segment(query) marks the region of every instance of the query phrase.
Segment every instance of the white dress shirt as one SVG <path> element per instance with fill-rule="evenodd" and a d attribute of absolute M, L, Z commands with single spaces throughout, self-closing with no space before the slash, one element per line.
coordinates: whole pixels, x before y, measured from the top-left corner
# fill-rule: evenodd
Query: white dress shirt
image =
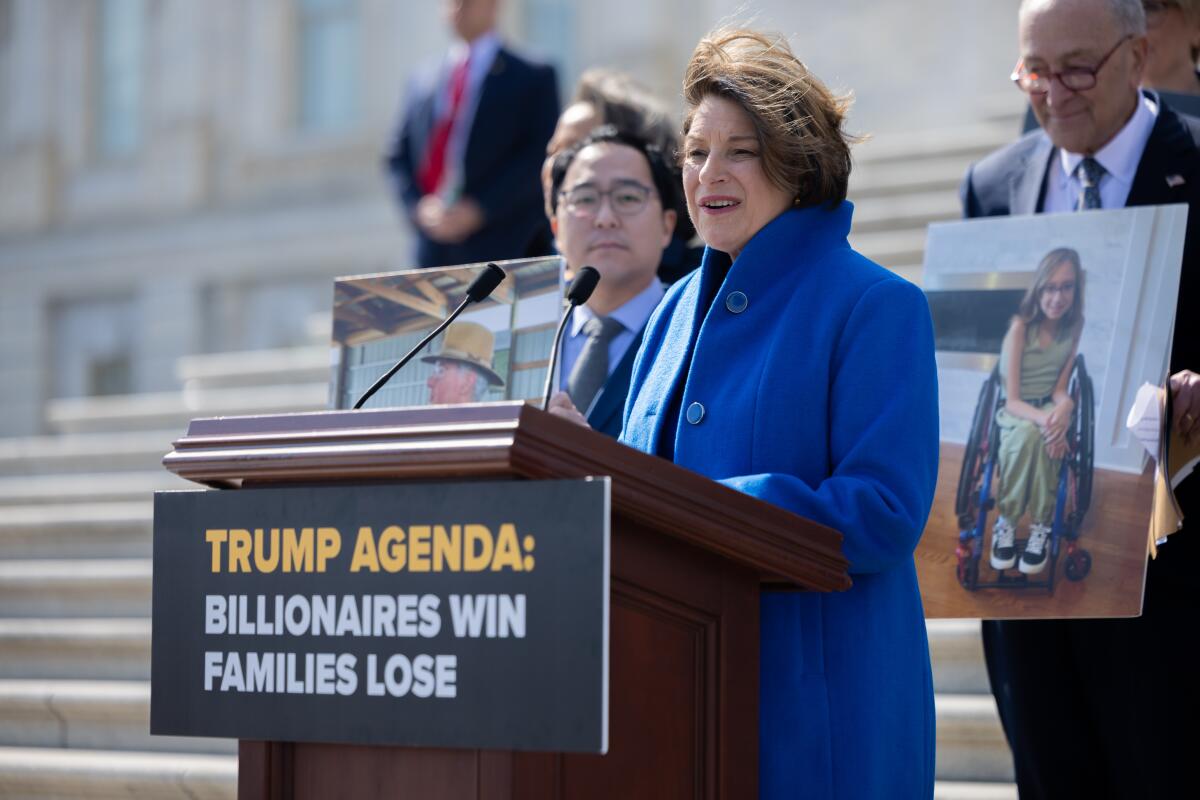
<path fill-rule="evenodd" d="M 1125 206 L 1142 154 L 1157 118 L 1158 105 L 1150 95 L 1143 95 L 1133 115 L 1121 130 L 1092 157 L 1106 170 L 1099 183 L 1102 209 L 1117 209 Z M 1058 158 L 1047 174 L 1047 182 L 1043 209 L 1044 213 L 1074 212 L 1077 208 L 1082 188 L 1077 168 L 1085 156 L 1060 149 Z"/>

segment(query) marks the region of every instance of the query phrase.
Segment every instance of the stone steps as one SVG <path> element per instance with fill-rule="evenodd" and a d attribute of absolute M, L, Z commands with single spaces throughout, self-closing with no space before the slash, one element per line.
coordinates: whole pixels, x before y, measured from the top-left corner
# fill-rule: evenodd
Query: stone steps
<path fill-rule="evenodd" d="M 0 605 L 6 618 L 42 618 L 149 617 L 151 608 L 151 562 L 150 558 L 134 559 L 57 559 L 0 560 Z"/>
<path fill-rule="evenodd" d="M 0 678 L 0 747 L 25 746 L 117 750 L 236 754 L 236 741 L 217 738 L 152 736 L 149 731 L 150 707 L 150 683 L 145 681 L 50 680 L 42 679 L 14 680 Z"/>
<path fill-rule="evenodd" d="M 245 352 L 195 355 L 178 359 L 176 373 L 186 391 L 231 388 L 257 387 L 288 384 L 328 383 L 330 376 L 330 347 L 328 343 L 322 345 Z"/>
<path fill-rule="evenodd" d="M 950 156 L 945 158 L 878 162 L 857 168 L 851 174 L 848 197 L 858 208 L 861 201 L 878 197 L 888 197 L 916 192 L 939 191 L 951 197 L 957 197 L 957 190 L 972 159 L 968 157 Z"/>
<path fill-rule="evenodd" d="M 148 557 L 151 553 L 152 527 L 152 504 L 143 500 L 132 502 L 115 502 L 21 506 L 10 506 L 0 509 L 0 557 L 5 559 L 78 558 L 86 557 L 106 558 Z"/>
<path fill-rule="evenodd" d="M 955 194 L 942 191 L 927 192 L 892 195 L 870 198 L 856 204 L 853 225 L 854 232 L 859 234 L 881 231 L 917 231 L 924 233 L 925 227 L 933 222 L 957 219 L 961 216 L 960 204 Z"/>
<path fill-rule="evenodd" d="M 265 413 L 315 410 L 326 407 L 328 399 L 327 381 L 298 384 L 192 390 L 131 395 L 55 399 L 48 402 L 45 417 L 50 430 L 63 433 L 77 433 L 145 430 L 149 428 L 183 431 L 191 419 L 198 417 L 249 415 Z"/>
<path fill-rule="evenodd" d="M 938 619 L 926 621 L 930 648 L 935 690 L 944 694 L 965 694 L 990 695 L 980 632 L 980 622 L 976 619 Z"/>
<path fill-rule="evenodd" d="M 26 679 L 31 677 L 65 679 L 147 680 L 150 673 L 150 639 L 151 623 L 149 617 L 105 618 L 15 618 L 0 616 L 0 678 Z"/>
<path fill-rule="evenodd" d="M 196 488 L 196 484 L 177 477 L 161 468 L 154 470 L 143 470 L 120 473 L 85 473 L 23 476 L 17 475 L 0 477 L 0 515 L 6 506 L 42 504 L 56 506 L 64 504 L 106 502 L 149 502 L 155 490 Z"/>
<path fill-rule="evenodd" d="M 902 274 L 919 271 L 923 263 L 926 234 L 923 228 L 908 228 L 900 230 L 874 231 L 862 232 L 852 231 L 849 238 L 851 246 L 872 260 Z"/>
<path fill-rule="evenodd" d="M 935 699 L 937 726 L 936 774 L 937 779 L 963 781 L 1013 781 L 1012 760 L 996 710 L 992 695 L 968 695 L 936 694 Z"/>
<path fill-rule="evenodd" d="M 1018 794 L 1015 784 L 972 781 L 936 781 L 934 789 L 934 800 L 1018 800 Z"/>
<path fill-rule="evenodd" d="M 106 751 L 28 747 L 0 747 L 0 796 L 12 799 L 62 797 L 117 798 L 142 797 L 165 798 L 187 798 L 191 800 L 232 800 L 236 797 L 237 764 L 235 756 Z M 1010 784 L 940 781 L 935 784 L 934 800 L 1017 800 L 1016 789 Z"/>
<path fill-rule="evenodd" d="M 237 793 L 237 756 L 172 753 L 156 753 L 28 747 L 0 747 L 0 796 L 14 800 L 21 798 L 179 798 L 183 800 L 235 800 Z"/>
<path fill-rule="evenodd" d="M 78 474 L 119 473 L 129 471 L 162 471 L 161 462 L 164 455 L 171 450 L 171 443 L 185 432 L 185 428 L 181 426 L 161 429 L 118 433 L 97 433 L 0 439 L 0 477 L 58 476 Z"/>
<path fill-rule="evenodd" d="M 952 156 L 971 161 L 1014 141 L 1019 131 L 1018 117 L 1014 116 L 943 128 L 904 132 L 889 132 L 886 137 L 873 138 L 854 149 L 854 169 L 867 169 L 880 163 L 937 160 Z"/>

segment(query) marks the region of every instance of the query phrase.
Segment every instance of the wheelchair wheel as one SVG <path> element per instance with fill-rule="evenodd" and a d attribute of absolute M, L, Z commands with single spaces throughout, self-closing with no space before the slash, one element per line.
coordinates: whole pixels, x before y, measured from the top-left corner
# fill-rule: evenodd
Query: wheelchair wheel
<path fill-rule="evenodd" d="M 1080 396 L 1081 416 L 1080 430 L 1081 436 L 1081 455 L 1079 467 L 1079 495 L 1077 505 L 1077 512 L 1081 518 L 1090 506 L 1093 481 L 1094 459 L 1094 399 L 1092 379 L 1084 371 Z"/>
<path fill-rule="evenodd" d="M 1094 463 L 1094 397 L 1092 381 L 1086 370 L 1083 355 L 1079 354 L 1076 359 L 1068 389 L 1075 404 L 1071 433 L 1071 450 L 1068 456 L 1067 466 L 1071 473 L 1073 502 L 1070 517 L 1070 538 L 1075 538 L 1082 525 L 1083 519 L 1090 505 L 1093 481 Z"/>
<path fill-rule="evenodd" d="M 981 387 L 974 412 L 970 435 L 964 450 L 962 465 L 957 490 L 955 511 L 962 529 L 974 527 L 978 506 L 978 491 L 981 478 L 991 447 L 994 411 L 999 385 L 998 369 L 994 368 Z"/>
<path fill-rule="evenodd" d="M 1092 560 L 1089 552 L 1081 548 L 1067 554 L 1064 566 L 1064 573 L 1068 580 L 1075 582 L 1081 581 L 1087 576 L 1090 571 Z"/>
<path fill-rule="evenodd" d="M 979 573 L 979 562 L 969 556 L 965 558 L 960 555 L 957 565 L 956 572 L 959 583 L 966 589 L 973 592 L 977 588 Z"/>

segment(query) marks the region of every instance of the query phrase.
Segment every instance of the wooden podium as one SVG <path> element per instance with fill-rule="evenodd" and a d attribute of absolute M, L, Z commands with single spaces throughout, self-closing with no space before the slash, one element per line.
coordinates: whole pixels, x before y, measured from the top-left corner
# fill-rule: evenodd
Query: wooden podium
<path fill-rule="evenodd" d="M 842 590 L 850 586 L 838 533 L 523 403 L 504 403 L 194 420 L 163 461 L 169 470 L 183 477 L 216 488 L 462 479 L 574 478 L 608 474 L 612 479 L 609 753 L 595 755 L 239 741 L 239 798 L 572 798 L 751 798 L 757 796 L 758 650 L 759 591 L 763 585 L 818 591 Z"/>

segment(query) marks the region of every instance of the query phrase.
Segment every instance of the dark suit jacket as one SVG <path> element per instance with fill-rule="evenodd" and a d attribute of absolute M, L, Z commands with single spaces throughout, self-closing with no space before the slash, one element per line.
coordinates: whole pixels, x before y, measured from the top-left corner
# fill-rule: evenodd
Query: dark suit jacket
<path fill-rule="evenodd" d="M 418 240 L 417 262 L 420 267 L 439 266 L 552 254 L 549 226 L 544 216 L 540 174 L 546 146 L 556 125 L 559 108 L 555 71 L 552 66 L 528 61 L 502 46 L 480 88 L 478 102 L 464 151 L 462 194 L 477 201 L 484 211 L 484 227 L 459 245 L 443 245 L 428 239 L 413 225 Z M 403 119 L 386 161 L 399 200 L 412 220 L 421 193 L 416 180 L 435 121 L 436 100 L 446 81 L 444 68 L 423 71 L 410 87 Z"/>
<path fill-rule="evenodd" d="M 629 346 L 617 367 L 609 376 L 593 403 L 587 418 L 589 425 L 595 430 L 614 438 L 618 437 L 622 428 L 624 407 L 628 394 L 633 364 L 645 333 L 644 326 Z"/>
<path fill-rule="evenodd" d="M 1187 203 L 1189 210 L 1171 359 L 1171 372 L 1187 369 L 1200 372 L 1200 339 L 1195 326 L 1200 276 L 1200 119 L 1177 114 L 1163 102 L 1139 164 L 1126 206 L 1136 206 Z M 1047 171 L 1058 152 L 1046 134 L 1039 129 L 1024 136 L 1013 144 L 991 154 L 969 169 L 960 189 L 965 217 L 978 217 L 1040 213 L 1043 206 Z M 1180 499 L 1184 505 L 1194 505 L 1197 481 L 1194 475 L 1179 487 L 1189 487 Z"/>

